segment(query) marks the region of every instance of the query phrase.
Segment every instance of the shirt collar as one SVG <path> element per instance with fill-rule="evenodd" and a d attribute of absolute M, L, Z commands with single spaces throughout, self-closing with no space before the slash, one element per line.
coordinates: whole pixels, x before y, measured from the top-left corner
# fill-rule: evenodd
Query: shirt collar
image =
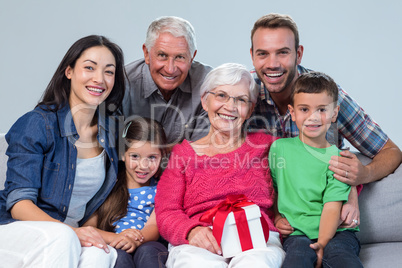
<path fill-rule="evenodd" d="M 60 135 L 64 137 L 69 136 L 77 135 L 78 133 L 75 126 L 70 108 L 69 104 L 66 104 L 56 112 L 58 120 Z M 106 130 L 106 118 L 102 115 L 106 113 L 101 111 L 100 111 L 99 106 L 96 111 L 96 113 L 98 116 L 98 129 Z M 103 109 L 106 103 L 102 103 L 101 105 Z"/>
<path fill-rule="evenodd" d="M 60 135 L 64 137 L 69 136 L 71 136 L 77 134 L 77 132 L 73 119 L 69 104 L 67 102 L 62 108 L 58 109 L 56 113 L 57 115 L 60 132 Z"/>
<path fill-rule="evenodd" d="M 142 73 L 143 81 L 143 88 L 144 98 L 147 98 L 151 95 L 156 91 L 159 89 L 153 80 L 149 69 L 149 67 L 146 63 L 144 64 L 143 64 L 141 72 Z"/>
<path fill-rule="evenodd" d="M 155 92 L 159 90 L 152 78 L 148 64 L 144 64 L 142 67 L 143 86 L 144 98 L 148 98 L 150 96 Z M 191 67 L 184 82 L 177 88 L 180 90 L 187 93 L 191 93 L 191 75 L 192 65 Z"/>
<path fill-rule="evenodd" d="M 256 82 L 260 87 L 260 99 L 262 100 L 266 100 L 266 102 L 270 105 L 276 106 L 275 105 L 275 104 L 271 97 L 270 98 L 270 94 L 268 90 L 266 90 L 265 86 L 262 82 L 258 77 L 254 68 L 251 72 Z M 309 72 L 310 70 L 300 65 L 297 65 L 297 72 L 298 76 L 301 74 Z"/>

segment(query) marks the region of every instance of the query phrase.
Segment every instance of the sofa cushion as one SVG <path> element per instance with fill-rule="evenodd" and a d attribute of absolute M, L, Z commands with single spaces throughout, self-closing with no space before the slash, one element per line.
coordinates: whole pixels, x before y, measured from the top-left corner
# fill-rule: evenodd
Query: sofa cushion
<path fill-rule="evenodd" d="M 365 268 L 391 267 L 400 267 L 401 263 L 402 242 L 391 242 L 389 243 L 385 243 L 367 244 L 362 246 L 360 254 L 360 258 Z M 397 230 L 393 230 L 397 232 Z"/>
<path fill-rule="evenodd" d="M 380 180 L 369 184 L 364 185 L 363 189 L 359 197 L 360 215 L 360 230 L 357 234 L 362 244 L 393 242 L 402 241 L 402 233 L 400 230 L 402 219 L 402 167 L 400 166 L 395 172 Z M 363 164 L 367 164 L 367 160 L 359 156 L 363 163 Z"/>

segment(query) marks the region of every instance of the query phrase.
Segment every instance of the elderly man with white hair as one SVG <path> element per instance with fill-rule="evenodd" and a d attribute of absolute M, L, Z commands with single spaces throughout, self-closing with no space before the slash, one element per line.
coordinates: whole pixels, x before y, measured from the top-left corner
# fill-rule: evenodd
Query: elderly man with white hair
<path fill-rule="evenodd" d="M 146 39 L 143 45 L 144 58 L 131 63 L 126 66 L 128 78 L 123 106 L 123 114 L 126 119 L 135 116 L 141 116 L 151 118 L 161 123 L 166 133 L 169 143 L 174 144 L 180 142 L 185 138 L 189 140 L 196 140 L 206 135 L 209 124 L 207 117 L 201 106 L 199 95 L 200 87 L 206 75 L 212 68 L 194 60 L 197 52 L 194 28 L 188 21 L 178 17 L 168 16 L 158 18 L 151 23 L 148 29 Z"/>

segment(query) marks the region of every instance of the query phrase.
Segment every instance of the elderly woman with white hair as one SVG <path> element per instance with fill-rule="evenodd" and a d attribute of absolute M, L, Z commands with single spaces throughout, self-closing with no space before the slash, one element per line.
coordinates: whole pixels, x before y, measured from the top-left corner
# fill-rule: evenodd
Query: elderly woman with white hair
<path fill-rule="evenodd" d="M 192 142 L 185 140 L 180 144 L 174 146 L 167 167 L 162 176 L 157 188 L 157 194 L 155 198 L 155 207 L 157 222 L 161 234 L 169 243 L 169 256 L 166 265 L 172 267 L 280 267 L 284 257 L 278 231 L 273 225 L 273 214 L 274 192 L 268 164 L 268 153 L 270 146 L 275 138 L 263 133 L 246 133 L 246 120 L 251 116 L 258 94 L 253 78 L 245 67 L 239 64 L 229 63 L 213 69 L 206 77 L 201 89 L 201 98 L 202 106 L 207 113 L 211 124 L 208 134 L 199 140 Z M 208 223 L 201 221 L 200 217 L 225 200 L 228 195 L 243 195 L 260 207 L 261 214 L 268 224 L 269 230 L 269 238 L 266 248 L 254 248 L 240 253 L 231 258 L 222 257 L 222 250 L 215 237 Z"/>

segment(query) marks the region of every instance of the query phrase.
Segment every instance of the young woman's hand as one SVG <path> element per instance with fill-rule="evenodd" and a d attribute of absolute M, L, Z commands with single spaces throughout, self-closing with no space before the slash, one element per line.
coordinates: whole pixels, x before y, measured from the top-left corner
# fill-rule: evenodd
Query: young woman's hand
<path fill-rule="evenodd" d="M 93 227 L 91 226 L 84 226 L 86 227 L 73 228 L 81 243 L 81 246 L 86 247 L 94 246 L 104 250 L 106 253 L 110 253 L 106 243 L 99 232 Z"/>
<path fill-rule="evenodd" d="M 281 234 L 285 237 L 291 234 L 294 230 L 293 228 L 285 217 L 279 217 L 281 218 L 276 218 L 275 223 L 274 222 L 275 227 L 279 230 Z"/>
<path fill-rule="evenodd" d="M 207 227 L 197 226 L 190 231 L 188 235 L 188 240 L 190 245 L 196 246 L 202 248 L 203 248 L 213 253 L 220 255 L 222 255 L 222 251 L 215 238 L 213 235 L 211 228 Z"/>
<path fill-rule="evenodd" d="M 117 249 L 121 249 L 127 252 L 128 253 L 132 253 L 137 247 L 141 245 L 144 239 L 140 230 L 134 229 L 127 229 L 116 235 L 116 236 L 109 245 Z"/>

